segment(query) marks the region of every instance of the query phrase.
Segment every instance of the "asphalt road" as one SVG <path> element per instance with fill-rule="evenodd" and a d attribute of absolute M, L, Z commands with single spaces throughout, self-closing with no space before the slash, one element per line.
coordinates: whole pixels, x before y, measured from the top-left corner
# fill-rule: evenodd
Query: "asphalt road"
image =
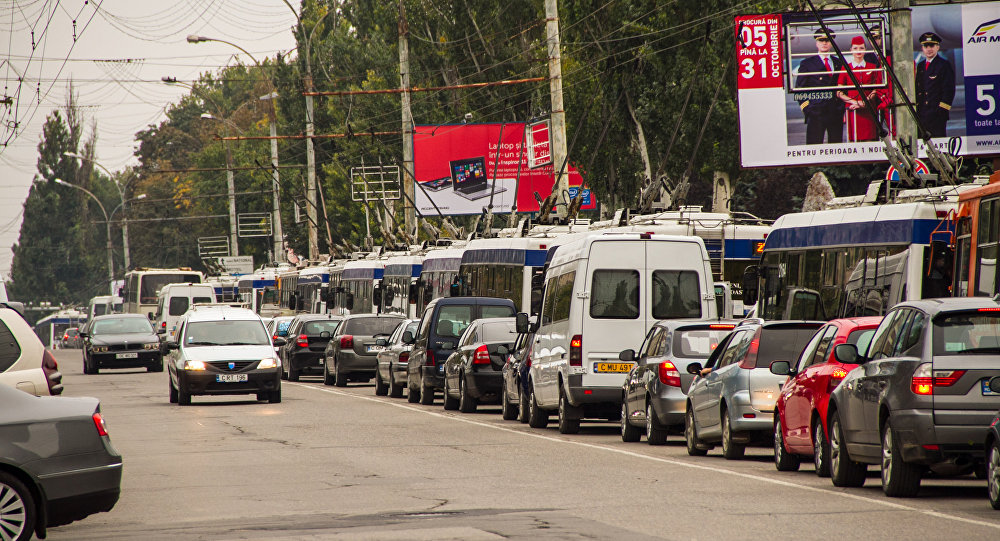
<path fill-rule="evenodd" d="M 168 404 L 167 374 L 121 369 L 84 377 L 79 350 L 56 350 L 67 395 L 99 396 L 113 442 L 125 458 L 122 496 L 114 510 L 49 531 L 51 540 L 184 539 L 363 540 L 622 539 L 1000 539 L 1000 513 L 989 509 L 984 482 L 970 478 L 924 480 L 919 498 L 890 500 L 882 495 L 875 467 L 863 489 L 839 489 L 814 475 L 809 462 L 797 473 L 777 473 L 768 449 L 752 447 L 743 461 L 725 461 L 717 449 L 704 458 L 688 457 L 680 436 L 671 436 L 666 446 L 621 442 L 616 423 L 585 424 L 579 435 L 563 436 L 553 427 L 541 431 L 499 417 L 499 408 L 483 407 L 477 415 L 443 411 L 441 405 L 422 406 L 374 395 L 374 386 L 353 384 L 344 390 L 324 386 L 318 378 L 283 384 L 283 403 L 273 405 L 243 397 L 195 397 L 191 407 Z"/>

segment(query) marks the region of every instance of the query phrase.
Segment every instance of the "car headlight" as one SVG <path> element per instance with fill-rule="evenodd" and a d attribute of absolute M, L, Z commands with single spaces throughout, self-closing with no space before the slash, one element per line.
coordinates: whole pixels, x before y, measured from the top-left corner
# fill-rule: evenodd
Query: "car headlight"
<path fill-rule="evenodd" d="M 274 358 L 264 358 L 259 361 L 257 368 L 260 369 L 266 369 L 275 368 L 279 366 L 279 361 Z"/>
<path fill-rule="evenodd" d="M 107 352 L 108 350 L 108 346 L 93 346 L 92 348 L 92 352 L 96 353 L 100 353 Z"/>
<path fill-rule="evenodd" d="M 158 342 L 154 343 L 148 343 L 143 345 L 144 350 L 157 350 L 160 348 L 160 344 L 161 343 Z"/>
<path fill-rule="evenodd" d="M 202 371 L 206 370 L 206 366 L 205 362 L 201 361 L 193 360 L 187 360 L 184 364 L 184 370 L 189 370 Z"/>

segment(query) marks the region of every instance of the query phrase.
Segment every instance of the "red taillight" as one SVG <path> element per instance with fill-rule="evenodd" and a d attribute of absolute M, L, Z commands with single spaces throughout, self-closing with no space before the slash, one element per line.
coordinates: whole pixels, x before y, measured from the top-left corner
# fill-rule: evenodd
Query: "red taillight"
<path fill-rule="evenodd" d="M 163 321 L 161 324 L 161 328 L 165 329 L 167 324 L 166 321 Z"/>
<path fill-rule="evenodd" d="M 401 352 L 398 358 L 398 362 L 408 362 L 409 354 L 408 352 Z"/>
<path fill-rule="evenodd" d="M 297 337 L 297 341 L 296 343 L 298 347 L 304 348 L 308 347 L 308 339 L 307 335 L 303 334 L 302 334 Z"/>
<path fill-rule="evenodd" d="M 965 374 L 966 370 L 937 370 L 932 372 L 931 367 L 931 363 L 923 363 L 915 370 L 911 379 L 911 389 L 915 394 L 922 395 L 932 395 L 934 387 L 949 387 L 955 384 Z"/>
<path fill-rule="evenodd" d="M 63 340 L 67 340 L 69 339 L 69 335 L 68 334 L 64 334 L 63 339 Z"/>
<path fill-rule="evenodd" d="M 569 362 L 570 366 L 582 366 L 582 335 L 574 335 L 570 341 L 569 358 Z"/>
<path fill-rule="evenodd" d="M 353 348 L 353 335 L 343 335 L 340 339 L 340 348 L 342 349 Z"/>
<path fill-rule="evenodd" d="M 835 368 L 831 374 L 828 381 L 828 394 L 833 392 L 833 391 L 847 375 L 847 371 L 841 368 Z"/>
<path fill-rule="evenodd" d="M 435 360 L 434 355 L 432 350 L 428 349 L 426 352 L 425 366 L 435 366 Z"/>
<path fill-rule="evenodd" d="M 1000 307 L 992 307 L 988 308 L 981 308 L 976 311 L 983 312 L 989 312 L 1000 311 Z"/>
<path fill-rule="evenodd" d="M 95 412 L 92 416 L 93 420 L 99 436 L 107 436 L 109 435 L 106 427 L 106 423 L 100 413 Z"/>
<path fill-rule="evenodd" d="M 744 369 L 751 369 L 755 368 L 758 354 L 760 335 L 760 330 L 752 340 L 747 354 L 739 366 Z"/>
<path fill-rule="evenodd" d="M 730 324 L 712 324 L 708 327 L 713 330 L 732 330 L 735 326 L 736 325 Z"/>
<path fill-rule="evenodd" d="M 277 340 L 278 336 L 279 335 L 273 335 L 272 338 L 273 340 Z"/>
<path fill-rule="evenodd" d="M 681 386 L 680 374 L 673 363 L 669 361 L 660 362 L 658 369 L 658 376 L 661 383 L 665 385 L 679 387 Z"/>
<path fill-rule="evenodd" d="M 935 444 L 925 444 L 921 446 L 921 447 L 926 450 L 936 451 L 940 450 L 940 449 L 939 445 Z"/>
<path fill-rule="evenodd" d="M 486 345 L 480 345 L 476 350 L 473 357 L 473 364 L 478 365 L 486 365 L 491 364 L 491 360 L 490 355 L 488 349 Z"/>

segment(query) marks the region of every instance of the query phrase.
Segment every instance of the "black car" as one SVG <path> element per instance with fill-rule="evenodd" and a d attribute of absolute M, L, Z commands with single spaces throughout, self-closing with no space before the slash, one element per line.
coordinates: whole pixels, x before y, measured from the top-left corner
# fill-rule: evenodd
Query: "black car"
<path fill-rule="evenodd" d="M 1000 510 L 1000 410 L 995 415 L 990 425 L 985 444 L 986 452 L 986 473 L 988 484 L 988 493 L 990 504 L 994 510 Z M 989 388 L 992 392 L 1000 394 L 1000 377 L 993 377 L 989 383 Z"/>
<path fill-rule="evenodd" d="M 443 297 L 432 300 L 425 309 L 418 330 L 418 334 L 410 355 L 407 370 L 408 401 L 428 405 L 433 403 L 435 391 L 443 389 L 444 377 L 444 362 L 457 345 L 460 337 L 471 322 L 477 319 L 505 317 L 512 317 L 516 314 L 514 304 L 512 300 L 489 297 Z"/>
<path fill-rule="evenodd" d="M 458 409 L 465 414 L 475 412 L 479 403 L 499 403 L 503 384 L 502 370 L 505 356 L 513 346 L 517 336 L 514 317 L 475 320 L 466 330 L 460 339 L 456 350 L 445 361 L 443 397 L 444 410 Z"/>
<path fill-rule="evenodd" d="M 376 345 L 383 348 L 377 355 L 376 387 L 375 391 L 376 395 L 388 395 L 395 398 L 402 397 L 409 355 L 419 322 L 417 319 L 408 319 L 400 323 L 389 338 L 376 338 Z"/>
<path fill-rule="evenodd" d="M 83 374 L 97 374 L 101 368 L 127 368 L 144 367 L 150 372 L 163 372 L 163 356 L 160 340 L 147 317 L 137 314 L 112 314 L 96 317 L 88 322 L 80 333 L 83 340 Z"/>
<path fill-rule="evenodd" d="M 322 374 L 324 370 L 325 351 L 330 340 L 343 320 L 343 316 L 338 316 L 318 314 L 302 314 L 295 317 L 288 326 L 287 336 L 285 345 L 279 348 L 279 353 L 282 363 L 282 378 L 294 382 L 299 381 L 300 374 Z"/>
<path fill-rule="evenodd" d="M 377 355 L 385 346 L 378 344 L 376 340 L 388 338 L 404 319 L 400 314 L 354 314 L 346 316 L 327 346 L 325 353 L 324 380 L 325 385 L 347 386 L 348 381 L 367 382 L 376 375 Z"/>
<path fill-rule="evenodd" d="M 512 349 L 506 356 L 502 374 L 503 379 L 501 395 L 502 417 L 506 420 L 517 420 L 523 423 L 528 423 L 528 405 L 527 398 L 529 391 L 527 384 L 531 361 L 530 356 L 530 346 L 534 337 L 534 332 L 518 334 Z"/>

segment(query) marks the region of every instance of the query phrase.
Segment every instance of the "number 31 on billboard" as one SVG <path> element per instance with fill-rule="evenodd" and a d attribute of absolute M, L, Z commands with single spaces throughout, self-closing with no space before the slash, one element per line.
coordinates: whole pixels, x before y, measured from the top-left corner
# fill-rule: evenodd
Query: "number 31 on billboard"
<path fill-rule="evenodd" d="M 781 15 L 770 15 L 755 15 L 736 18 L 737 59 L 740 67 L 738 81 L 738 89 L 771 88 L 782 88 Z"/>

